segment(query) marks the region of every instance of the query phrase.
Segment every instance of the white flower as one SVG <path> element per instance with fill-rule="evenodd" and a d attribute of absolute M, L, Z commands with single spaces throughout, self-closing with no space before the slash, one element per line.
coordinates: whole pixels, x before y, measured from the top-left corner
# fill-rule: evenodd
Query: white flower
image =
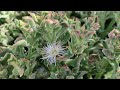
<path fill-rule="evenodd" d="M 50 64 L 55 63 L 56 66 L 56 56 L 61 54 L 62 56 L 64 53 L 64 49 L 63 49 L 61 44 L 59 43 L 61 42 L 57 43 L 56 42 L 52 44 L 47 44 L 47 47 L 44 47 L 44 52 L 45 56 L 41 59 L 47 59 L 47 60 Z"/>

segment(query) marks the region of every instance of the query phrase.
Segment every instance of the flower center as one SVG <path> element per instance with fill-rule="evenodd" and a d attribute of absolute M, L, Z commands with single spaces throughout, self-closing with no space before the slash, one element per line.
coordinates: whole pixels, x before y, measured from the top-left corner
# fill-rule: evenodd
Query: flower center
<path fill-rule="evenodd" d="M 58 51 L 55 49 L 54 48 L 51 52 L 51 54 L 55 56 L 56 55 L 58 55 Z"/>

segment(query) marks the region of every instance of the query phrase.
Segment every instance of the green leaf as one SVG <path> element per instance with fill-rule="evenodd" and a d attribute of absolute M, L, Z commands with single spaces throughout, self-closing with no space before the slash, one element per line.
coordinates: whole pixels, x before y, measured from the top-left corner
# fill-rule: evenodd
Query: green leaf
<path fill-rule="evenodd" d="M 0 62 L 0 63 L 4 65 L 8 65 L 7 61 L 11 56 L 11 54 L 7 53 L 6 53 L 4 57 L 1 57 Z"/>
<path fill-rule="evenodd" d="M 106 72 L 108 73 L 104 75 L 105 77 L 105 79 L 111 79 L 111 78 L 113 71 L 109 71 L 111 72 Z"/>
<path fill-rule="evenodd" d="M 78 74 L 77 79 L 83 79 L 83 76 L 89 72 L 85 71 L 81 71 L 79 75 Z"/>
<path fill-rule="evenodd" d="M 28 65 L 27 68 L 24 73 L 25 76 L 29 76 L 30 72 L 30 69 Z"/>
<path fill-rule="evenodd" d="M 75 79 L 75 77 L 73 76 L 67 76 L 66 79 Z"/>
<path fill-rule="evenodd" d="M 33 74 L 29 75 L 29 79 L 35 79 L 36 73 L 31 73 Z"/>
<path fill-rule="evenodd" d="M 24 72 L 24 70 L 19 67 L 16 63 L 13 62 L 9 63 L 14 67 L 13 72 L 12 70 L 13 75 L 19 75 L 20 77 L 23 76 Z"/>
<path fill-rule="evenodd" d="M 107 57 L 112 60 L 114 59 L 114 55 L 111 51 L 110 53 L 110 50 L 106 49 L 103 49 L 102 51 L 106 57 Z"/>
<path fill-rule="evenodd" d="M 13 46 L 13 47 L 22 46 L 29 46 L 29 45 L 26 40 L 19 40 L 21 41 L 17 41 Z"/>
<path fill-rule="evenodd" d="M 72 49 L 71 43 L 68 41 L 69 47 L 70 48 L 68 48 L 71 54 L 73 54 Z"/>
<path fill-rule="evenodd" d="M 6 78 L 7 79 L 8 72 L 7 69 L 3 69 L 2 72 L 0 69 L 0 79 L 5 79 Z"/>
<path fill-rule="evenodd" d="M 114 79 L 115 77 L 116 71 L 117 71 L 119 67 L 119 63 L 115 60 L 111 61 L 106 58 L 104 59 L 107 60 L 112 67 L 114 69 L 110 72 L 107 73 L 112 76 L 109 78 Z"/>
<path fill-rule="evenodd" d="M 76 61 L 76 59 L 67 59 L 66 61 L 65 59 L 65 64 L 67 64 L 67 65 L 75 67 Z"/>
<path fill-rule="evenodd" d="M 32 30 L 37 30 L 36 25 L 36 24 L 33 19 L 34 18 L 32 18 L 28 16 L 22 18 L 27 22 L 28 23 L 30 24 L 28 25 L 32 26 L 30 27 L 34 29 Z"/>
<path fill-rule="evenodd" d="M 51 73 L 50 78 L 53 79 L 58 79 L 56 74 L 52 72 Z"/>
<path fill-rule="evenodd" d="M 13 54 L 9 53 L 7 53 L 2 59 L 2 61 L 6 60 L 5 64 L 10 65 L 12 65 L 14 68 L 12 72 L 14 75 L 20 75 L 20 78 L 23 74 L 24 72 L 25 71 L 18 66 L 19 65 L 16 58 L 15 58 Z M 3 62 L 2 63 L 4 66 Z"/>
<path fill-rule="evenodd" d="M 38 22 L 36 15 L 33 13 L 29 12 L 30 16 L 31 15 L 35 22 Z"/>

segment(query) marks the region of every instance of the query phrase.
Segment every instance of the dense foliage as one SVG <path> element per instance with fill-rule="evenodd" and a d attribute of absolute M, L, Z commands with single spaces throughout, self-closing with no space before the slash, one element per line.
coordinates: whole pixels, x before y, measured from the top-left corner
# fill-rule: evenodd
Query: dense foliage
<path fill-rule="evenodd" d="M 120 79 L 120 69 L 119 65 L 120 61 L 120 12 L 116 11 L 0 11 L 0 78 L 3 79 Z"/>

